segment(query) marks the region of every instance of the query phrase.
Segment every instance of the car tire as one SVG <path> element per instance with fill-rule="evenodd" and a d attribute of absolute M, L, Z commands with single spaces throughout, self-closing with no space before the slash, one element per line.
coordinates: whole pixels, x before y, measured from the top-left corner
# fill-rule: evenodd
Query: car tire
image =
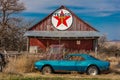
<path fill-rule="evenodd" d="M 99 73 L 99 69 L 95 66 L 89 66 L 87 70 L 87 74 L 90 75 L 97 75 Z"/>
<path fill-rule="evenodd" d="M 47 74 L 51 74 L 52 72 L 52 68 L 49 66 L 44 66 L 42 69 L 42 73 L 43 75 Z"/>

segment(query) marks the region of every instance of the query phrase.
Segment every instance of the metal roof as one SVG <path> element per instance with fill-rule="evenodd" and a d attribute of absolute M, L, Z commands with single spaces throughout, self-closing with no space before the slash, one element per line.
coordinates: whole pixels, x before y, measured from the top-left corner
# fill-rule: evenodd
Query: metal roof
<path fill-rule="evenodd" d="M 33 37 L 73 37 L 71 38 L 78 37 L 99 37 L 103 35 L 96 31 L 27 31 L 24 35 L 24 36 Z"/>

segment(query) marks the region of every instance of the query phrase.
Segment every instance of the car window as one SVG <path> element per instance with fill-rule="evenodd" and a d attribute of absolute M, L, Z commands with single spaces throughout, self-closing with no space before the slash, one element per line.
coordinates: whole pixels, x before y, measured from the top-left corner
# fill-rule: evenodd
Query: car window
<path fill-rule="evenodd" d="M 92 59 L 98 60 L 98 59 L 90 55 L 89 57 Z"/>
<path fill-rule="evenodd" d="M 84 60 L 84 58 L 80 56 L 71 56 L 70 55 L 69 60 L 75 60 L 80 61 Z"/>

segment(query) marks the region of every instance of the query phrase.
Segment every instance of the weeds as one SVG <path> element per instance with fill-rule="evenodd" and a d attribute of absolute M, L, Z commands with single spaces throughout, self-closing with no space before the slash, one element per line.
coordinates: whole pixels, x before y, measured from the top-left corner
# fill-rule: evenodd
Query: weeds
<path fill-rule="evenodd" d="M 34 56 L 22 55 L 16 58 L 11 58 L 10 57 L 9 62 L 5 68 L 4 72 L 6 73 L 15 74 L 19 74 L 24 73 L 33 72 L 34 70 L 34 62 L 38 60 L 40 58 L 37 58 Z"/>

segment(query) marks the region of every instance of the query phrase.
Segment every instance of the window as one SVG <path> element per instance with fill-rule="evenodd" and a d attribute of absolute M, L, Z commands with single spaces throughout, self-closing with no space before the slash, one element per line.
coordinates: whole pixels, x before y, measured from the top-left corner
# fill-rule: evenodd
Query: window
<path fill-rule="evenodd" d="M 84 58 L 80 56 L 73 56 L 69 57 L 69 60 L 75 60 L 80 61 L 84 60 Z"/>

